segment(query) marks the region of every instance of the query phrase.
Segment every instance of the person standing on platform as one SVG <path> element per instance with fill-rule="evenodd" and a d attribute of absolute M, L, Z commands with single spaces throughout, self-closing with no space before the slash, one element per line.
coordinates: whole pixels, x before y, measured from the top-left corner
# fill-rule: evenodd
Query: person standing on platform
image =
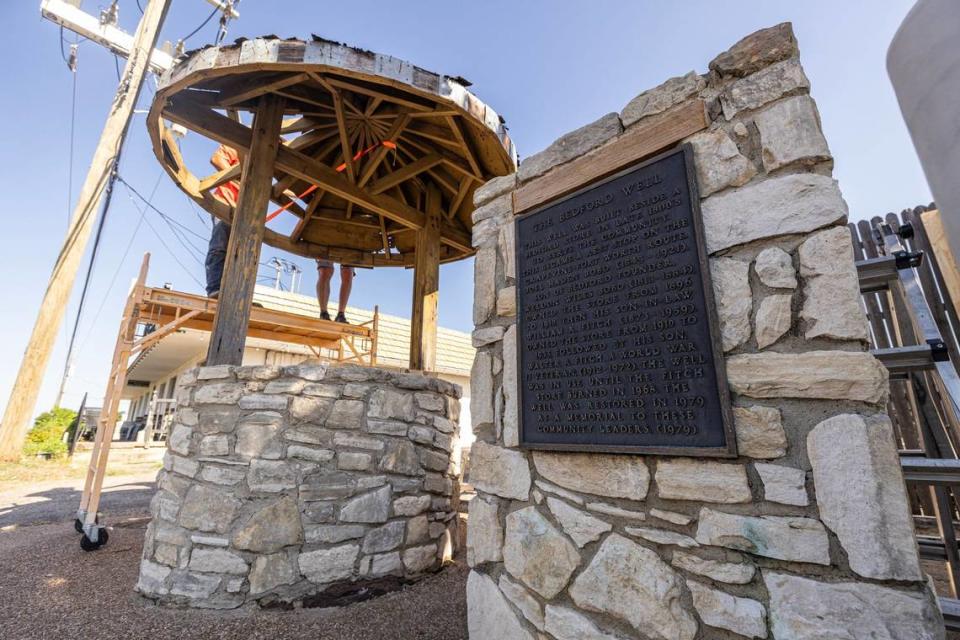
<path fill-rule="evenodd" d="M 231 226 L 216 217 L 214 220 L 205 261 L 206 279 L 206 289 L 208 297 L 216 299 L 219 295 Z M 217 170 L 225 170 L 240 163 L 240 159 L 236 150 L 231 147 L 221 144 L 214 153 L 210 161 Z M 232 180 L 214 189 L 213 194 L 216 199 L 232 208 L 236 208 L 238 200 L 240 184 L 238 180 Z"/>
<path fill-rule="evenodd" d="M 320 319 L 331 320 L 328 310 L 328 302 L 331 290 L 330 284 L 334 273 L 334 263 L 326 259 L 317 259 L 318 280 L 316 289 L 318 301 L 321 311 Z M 335 317 L 335 322 L 347 323 L 345 313 L 352 287 L 355 271 L 353 267 L 340 265 L 341 284 L 338 301 L 338 311 Z"/>

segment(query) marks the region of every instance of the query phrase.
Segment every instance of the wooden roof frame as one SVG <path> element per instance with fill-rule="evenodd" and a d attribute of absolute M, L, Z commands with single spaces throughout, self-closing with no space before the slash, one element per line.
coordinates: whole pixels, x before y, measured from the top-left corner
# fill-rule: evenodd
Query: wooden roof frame
<path fill-rule="evenodd" d="M 198 177 L 187 167 L 168 121 L 238 150 L 242 157 L 248 150 L 254 133 L 235 116 L 236 110 L 254 111 L 261 96 L 283 96 L 285 117 L 280 136 L 300 134 L 279 146 L 274 167 L 275 184 L 269 199 L 301 219 L 289 236 L 265 228 L 264 242 L 295 254 L 357 266 L 416 266 L 416 235 L 427 226 L 427 186 L 435 183 L 440 192 L 440 263 L 471 256 L 471 191 L 488 179 L 516 170 L 516 151 L 501 117 L 467 90 L 465 81 L 424 70 L 401 60 L 317 38 L 308 42 L 267 37 L 192 52 L 162 76 L 147 120 L 154 152 L 169 175 L 188 196 L 218 218 L 232 223 L 235 210 L 210 195 L 213 188 L 240 177 L 240 166 Z M 381 144 L 385 140 L 398 144 L 396 152 Z M 309 198 L 296 198 L 310 187 L 314 188 Z M 359 159 L 356 154 L 373 149 Z"/>

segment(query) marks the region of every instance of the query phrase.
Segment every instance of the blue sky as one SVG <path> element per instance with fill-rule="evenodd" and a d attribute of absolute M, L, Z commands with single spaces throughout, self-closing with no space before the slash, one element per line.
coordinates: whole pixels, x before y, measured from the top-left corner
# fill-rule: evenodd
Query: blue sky
<path fill-rule="evenodd" d="M 887 45 L 914 0 L 701 1 L 607 0 L 441 2 L 242 0 L 239 19 L 231 24 L 228 38 L 269 34 L 307 38 L 312 33 L 406 59 L 422 67 L 471 79 L 475 93 L 504 116 L 522 157 L 537 152 L 563 133 L 620 108 L 640 91 L 693 69 L 703 73 L 711 59 L 746 34 L 783 21 L 792 21 L 836 165 L 835 172 L 854 219 L 927 203 L 931 198 L 883 67 Z M 5 276 L 0 282 L 0 403 L 5 404 L 67 223 L 71 75 L 61 57 L 59 30 L 39 16 L 39 0 L 0 1 L 0 24 L 5 25 L 5 54 L 0 60 L 1 93 L 0 206 L 4 221 L 0 244 Z M 125 293 L 145 250 L 152 252 L 150 283 L 199 292 L 203 269 L 160 217 L 149 211 L 142 217 L 122 184 L 115 194 L 79 332 L 75 368 L 63 404 L 74 407 L 88 390 L 93 404 L 100 402 Z M 116 86 L 114 57 L 93 43 L 80 44 L 73 195 L 79 190 Z M 165 175 L 149 148 L 143 114 L 133 120 L 119 173 L 145 196 L 156 187 L 155 206 L 203 237 L 206 223 Z M 408 317 L 413 277 L 407 270 L 361 271 L 350 303 Z M 467 331 L 471 329 L 472 261 L 463 261 L 441 269 L 440 324 Z M 175 41 L 199 25 L 211 9 L 201 0 L 174 0 L 160 39 Z M 53 404 L 66 355 L 66 327 L 54 352 L 36 411 Z M 311 263 L 264 246 L 262 261 L 278 256 L 296 260 L 305 271 L 301 292 L 312 291 L 316 276 Z M 140 16 L 134 0 L 120 0 L 121 26 L 132 33 Z M 193 48 L 214 40 L 215 19 L 188 42 Z M 73 326 L 82 272 L 64 324 Z M 98 13 L 98 1 L 83 0 L 86 12 Z M 186 233 L 190 242 L 202 249 L 205 241 Z M 146 90 L 140 104 L 148 106 L 152 90 Z"/>

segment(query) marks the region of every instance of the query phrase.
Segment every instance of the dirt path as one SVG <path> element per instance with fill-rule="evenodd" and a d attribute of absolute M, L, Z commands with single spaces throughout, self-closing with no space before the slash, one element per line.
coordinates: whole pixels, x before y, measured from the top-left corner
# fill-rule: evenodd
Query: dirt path
<path fill-rule="evenodd" d="M 0 529 L 14 525 L 20 526 L 40 523 L 73 521 L 77 510 L 84 482 L 83 477 L 29 482 L 0 482 Z M 156 469 L 149 468 L 131 475 L 107 476 L 104 480 L 104 490 L 99 511 L 105 514 L 105 521 L 109 523 L 113 514 L 135 511 L 146 512 L 155 488 Z"/>
<path fill-rule="evenodd" d="M 222 612 L 163 609 L 147 603 L 133 593 L 146 521 L 146 511 L 111 520 L 114 526 L 108 547 L 90 554 L 80 551 L 77 536 L 67 522 L 17 527 L 0 533 L 0 638 L 7 640 L 38 640 L 72 638 L 129 640 L 166 638 L 235 639 L 387 640 L 464 640 L 466 636 L 465 582 L 467 571 L 463 565 L 453 565 L 437 575 L 392 594 L 339 609 L 313 609 L 289 611 L 244 611 Z"/>

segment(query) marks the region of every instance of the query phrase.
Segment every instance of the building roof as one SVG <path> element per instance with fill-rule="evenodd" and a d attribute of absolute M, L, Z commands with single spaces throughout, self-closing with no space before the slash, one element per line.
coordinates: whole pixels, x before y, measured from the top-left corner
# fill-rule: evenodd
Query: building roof
<path fill-rule="evenodd" d="M 210 334 L 194 329 L 185 329 L 167 336 L 132 362 L 128 369 L 129 380 L 134 382 L 133 386 L 164 379 L 190 361 L 203 356 Z M 379 320 L 377 362 L 378 366 L 406 368 L 409 362 L 410 319 L 380 313 Z M 475 352 L 470 334 L 440 327 L 438 331 L 437 372 L 452 375 L 469 376 Z M 311 317 L 319 317 L 319 306 L 315 297 L 278 290 L 267 286 L 257 285 L 253 301 L 266 308 Z M 248 338 L 247 346 L 312 356 L 310 350 L 302 345 L 252 338 Z M 371 310 L 348 306 L 346 313 L 348 321 L 354 324 L 370 321 L 375 313 Z"/>

